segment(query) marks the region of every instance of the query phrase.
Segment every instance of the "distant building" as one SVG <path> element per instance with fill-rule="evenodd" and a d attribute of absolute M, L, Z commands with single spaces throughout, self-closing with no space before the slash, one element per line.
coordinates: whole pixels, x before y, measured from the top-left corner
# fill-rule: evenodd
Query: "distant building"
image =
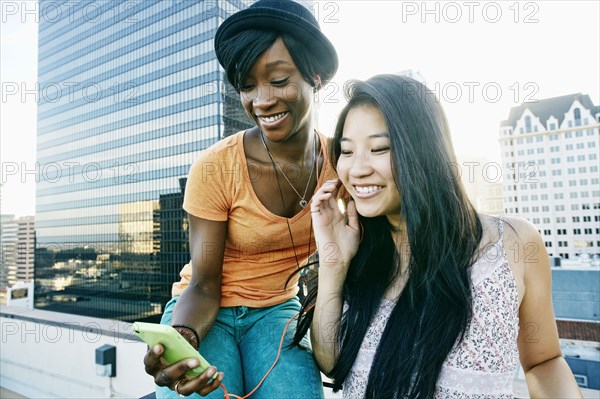
<path fill-rule="evenodd" d="M 9 269 L 16 267 L 16 238 L 17 226 L 14 215 L 0 214 L 0 304 L 6 304 L 6 292 L 9 285 Z"/>
<path fill-rule="evenodd" d="M 39 162 L 39 182 L 36 188 L 36 229 L 37 233 L 35 295 L 35 308 L 112 319 L 158 321 L 164 304 L 170 299 L 171 285 L 188 259 L 186 215 L 180 207 L 183 190 L 181 183 L 199 152 L 226 136 L 252 126 L 240 103 L 238 94 L 227 82 L 213 49 L 213 40 L 217 27 L 228 16 L 249 5 L 251 1 L 148 1 L 142 0 L 101 2 L 90 11 L 86 3 L 53 2 L 41 0 L 40 10 L 52 15 L 40 15 L 38 71 L 41 90 L 38 107 L 37 158 Z"/>
<path fill-rule="evenodd" d="M 550 256 L 572 259 L 581 257 L 587 259 L 600 256 L 600 183 L 599 164 L 600 106 L 593 104 L 589 96 L 579 93 L 559 97 L 544 99 L 534 103 L 525 103 L 511 109 L 507 120 L 500 124 L 500 140 L 503 169 L 503 181 L 504 203 L 506 213 L 521 216 L 531 221 L 543 235 Z"/>
<path fill-rule="evenodd" d="M 600 322 L 600 268 L 587 266 L 574 268 L 564 267 L 552 267 L 552 296 L 555 315 L 559 319 L 590 321 Z"/>
<path fill-rule="evenodd" d="M 552 295 L 562 352 L 580 387 L 600 389 L 600 270 L 598 266 L 600 255 L 600 202 L 599 165 L 600 107 L 593 104 L 589 96 L 578 93 L 524 104 L 511 109 L 507 120 L 500 123 L 500 138 L 503 172 L 503 191 L 505 212 L 527 218 L 536 226 L 544 238 L 546 248 L 551 258 L 552 268 Z"/>
<path fill-rule="evenodd" d="M 573 339 L 561 339 L 561 350 L 566 361 L 571 369 L 576 381 L 580 387 L 598 390 L 600 389 L 600 343 L 597 341 L 593 342 L 589 341 L 581 341 Z M 598 330 L 598 323 L 595 323 L 594 329 Z"/>
<path fill-rule="evenodd" d="M 505 211 L 504 204 L 504 200 L 502 188 L 502 182 L 496 183 L 488 183 L 485 187 L 485 192 L 483 196 L 478 198 L 476 206 L 478 210 L 482 213 L 497 216 L 503 214 Z"/>
<path fill-rule="evenodd" d="M 600 389 L 600 267 L 580 266 L 574 267 L 566 265 L 552 268 L 552 294 L 554 310 L 563 354 L 573 373 L 579 385 L 585 388 Z M 562 265 L 576 262 L 565 261 Z"/>
<path fill-rule="evenodd" d="M 27 283 L 20 281 L 15 284 L 7 289 L 6 294 L 6 305 L 12 307 L 19 307 L 23 308 L 32 309 L 33 307 L 34 281 L 32 280 Z"/>
<path fill-rule="evenodd" d="M 157 281 L 161 283 L 179 278 L 179 273 L 181 266 L 190 260 L 189 241 L 189 226 L 186 212 L 182 208 L 187 178 L 181 178 L 179 182 L 180 186 L 180 192 L 160 195 L 159 203 L 160 203 L 158 216 L 159 230 L 160 234 L 159 239 L 160 247 L 159 252 L 159 262 L 161 265 L 161 273 L 165 275 Z M 162 290 L 171 290 L 171 285 L 161 288 Z"/>
<path fill-rule="evenodd" d="M 11 286 L 18 282 L 28 283 L 32 281 L 34 277 L 34 261 L 36 237 L 33 216 L 26 216 L 17 219 L 17 241 L 16 266 L 13 270 L 9 270 L 9 283 Z"/>
<path fill-rule="evenodd" d="M 470 200 L 477 210 L 481 213 L 496 216 L 504 213 L 502 189 L 502 167 L 496 162 L 492 162 L 487 159 L 479 157 L 458 157 L 458 165 L 461 181 Z"/>
<path fill-rule="evenodd" d="M 7 289 L 19 282 L 22 283 L 28 283 L 33 280 L 34 274 L 35 237 L 34 224 L 34 218 L 31 216 L 16 218 L 12 215 L 0 215 L 0 241 L 0 303 L 6 304 L 6 295 Z"/>
<path fill-rule="evenodd" d="M 426 80 L 424 76 L 420 71 L 411 69 L 408 69 L 397 73 L 400 75 L 406 76 L 416 80 L 421 83 L 425 85 L 426 85 Z"/>

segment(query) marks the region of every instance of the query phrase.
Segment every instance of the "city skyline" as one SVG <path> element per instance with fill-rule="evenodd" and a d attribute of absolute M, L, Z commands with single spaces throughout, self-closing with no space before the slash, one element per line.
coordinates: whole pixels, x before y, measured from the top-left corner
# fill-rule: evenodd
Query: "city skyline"
<path fill-rule="evenodd" d="M 500 159 L 500 149 L 498 144 L 500 123 L 508 117 L 510 109 L 524 102 L 577 93 L 588 94 L 594 103 L 598 103 L 600 85 L 598 76 L 600 52 L 599 26 L 596 19 L 599 9 L 598 2 L 572 2 L 558 1 L 535 2 L 369 2 L 367 7 L 366 2 L 314 2 L 312 9 L 322 28 L 337 48 L 340 59 L 340 68 L 335 78 L 321 93 L 319 126 L 325 134 L 330 134 L 337 114 L 344 103 L 342 88 L 345 81 L 352 78 L 364 79 L 378 73 L 391 73 L 409 70 L 420 71 L 429 86 L 438 96 L 447 113 L 457 154 L 461 156 L 478 155 L 498 163 Z M 37 34 L 32 4 L 25 8 L 19 3 L 4 2 L 3 6 L 1 54 L 2 64 L 1 156 L 3 181 L 2 212 L 21 216 L 34 214 L 36 169 L 35 146 L 36 95 L 31 92 L 37 81 Z M 16 5 L 17 9 L 7 8 L 6 3 Z"/>

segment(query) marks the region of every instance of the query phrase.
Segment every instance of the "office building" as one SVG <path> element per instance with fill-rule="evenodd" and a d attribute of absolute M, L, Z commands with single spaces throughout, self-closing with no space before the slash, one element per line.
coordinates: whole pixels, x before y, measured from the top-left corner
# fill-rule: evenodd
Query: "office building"
<path fill-rule="evenodd" d="M 16 252 L 15 267 L 8 270 L 8 280 L 10 287 L 18 282 L 27 283 L 32 281 L 34 277 L 34 264 L 35 242 L 34 216 L 27 216 L 16 219 L 17 228 L 16 233 Z"/>
<path fill-rule="evenodd" d="M 12 215 L 3 214 L 0 218 L 1 227 L 0 232 L 0 303 L 6 303 L 6 296 L 7 289 L 18 283 L 27 283 L 33 281 L 34 267 L 35 238 L 34 223 L 33 216 L 21 217 L 17 218 Z"/>
<path fill-rule="evenodd" d="M 14 215 L 0 214 L 0 304 L 6 304 L 6 297 L 7 289 L 9 286 L 9 269 L 13 268 L 16 264 L 16 238 L 17 226 Z"/>
<path fill-rule="evenodd" d="M 507 120 L 500 123 L 500 140 L 503 169 L 503 187 L 505 213 L 518 215 L 530 220 L 544 236 L 546 247 L 550 256 L 591 262 L 600 255 L 600 211 L 599 154 L 600 106 L 594 105 L 588 95 L 579 93 L 553 98 L 544 99 L 534 103 L 525 103 L 511 109 Z"/>
<path fill-rule="evenodd" d="M 37 144 L 38 176 L 35 228 L 37 233 L 35 293 L 35 308 L 127 321 L 138 320 L 157 321 L 180 269 L 189 259 L 186 216 L 181 207 L 185 178 L 191 165 L 200 151 L 224 137 L 251 125 L 243 112 L 236 92 L 227 82 L 213 49 L 213 38 L 219 24 L 231 14 L 248 5 L 250 1 L 177 1 L 130 0 L 93 3 L 41 1 L 39 31 L 39 91 Z"/>

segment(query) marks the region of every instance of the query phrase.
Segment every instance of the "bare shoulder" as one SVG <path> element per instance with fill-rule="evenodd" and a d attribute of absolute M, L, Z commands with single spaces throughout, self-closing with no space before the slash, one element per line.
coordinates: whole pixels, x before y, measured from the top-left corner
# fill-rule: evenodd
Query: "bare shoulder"
<path fill-rule="evenodd" d="M 536 227 L 531 222 L 526 219 L 519 217 L 515 216 L 504 215 L 502 218 L 507 226 L 506 225 L 505 232 L 507 238 L 521 239 L 526 238 L 530 238 L 541 237 Z"/>
<path fill-rule="evenodd" d="M 502 216 L 505 223 L 504 230 L 504 242 L 510 246 L 516 246 L 529 253 L 534 252 L 540 256 L 547 256 L 543 239 L 536 226 L 524 218 L 512 216 Z"/>
<path fill-rule="evenodd" d="M 481 241 L 483 245 L 497 241 L 499 238 L 500 230 L 499 226 L 501 218 L 502 222 L 503 238 L 504 245 L 507 250 L 513 248 L 516 244 L 522 249 L 528 247 L 544 247 L 544 254 L 545 252 L 544 242 L 541 235 L 535 226 L 530 222 L 522 217 L 503 215 L 501 217 L 479 214 L 479 218 L 481 222 L 483 232 Z"/>
<path fill-rule="evenodd" d="M 483 231 L 482 242 L 495 241 L 498 239 L 500 218 L 503 222 L 504 240 L 505 243 L 519 242 L 523 244 L 526 242 L 536 241 L 538 239 L 542 241 L 539 233 L 535 226 L 527 220 L 523 218 L 514 216 L 502 215 L 501 217 L 482 214 L 478 214 L 479 218 L 481 222 Z"/>
<path fill-rule="evenodd" d="M 505 247 L 509 249 L 507 255 L 512 267 L 522 270 L 523 275 L 526 283 L 529 278 L 549 273 L 550 269 L 550 264 L 549 259 L 542 236 L 534 225 L 524 218 L 512 216 L 503 216 L 503 220 L 505 221 L 504 238 Z"/>
<path fill-rule="evenodd" d="M 503 226 L 502 241 L 505 254 L 513 274 L 519 295 L 520 304 L 530 284 L 535 281 L 544 281 L 550 272 L 549 258 L 542 237 L 535 226 L 527 220 L 516 216 L 502 215 L 502 217 L 479 214 L 483 232 L 481 245 L 498 241 L 500 232 L 499 224 Z"/>
<path fill-rule="evenodd" d="M 479 219 L 481 223 L 482 229 L 482 234 L 480 246 L 482 247 L 486 247 L 498 241 L 499 237 L 499 217 L 483 214 L 478 214 Z"/>

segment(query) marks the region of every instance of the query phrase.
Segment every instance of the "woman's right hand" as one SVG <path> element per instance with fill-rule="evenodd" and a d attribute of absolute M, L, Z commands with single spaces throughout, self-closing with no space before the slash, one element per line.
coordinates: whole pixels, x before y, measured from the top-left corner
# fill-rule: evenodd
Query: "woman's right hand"
<path fill-rule="evenodd" d="M 311 204 L 311 212 L 315 237 L 318 246 L 320 266 L 347 268 L 351 260 L 357 252 L 361 234 L 358 215 L 354 201 L 349 201 L 345 215 L 341 213 L 336 198 L 342 182 L 338 179 L 329 180 L 314 194 Z"/>
<path fill-rule="evenodd" d="M 182 360 L 171 365 L 168 365 L 162 356 L 164 349 L 163 345 L 158 344 L 149 349 L 144 358 L 145 371 L 154 378 L 155 384 L 159 386 L 166 386 L 175 391 L 181 395 L 186 396 L 197 393 L 204 397 L 219 387 L 225 375 L 221 372 L 217 373 L 215 366 L 211 366 L 198 376 L 192 378 L 184 374 L 188 371 L 199 366 L 199 360 L 191 358 Z M 211 380 L 212 376 L 218 373 L 215 379 Z"/>

